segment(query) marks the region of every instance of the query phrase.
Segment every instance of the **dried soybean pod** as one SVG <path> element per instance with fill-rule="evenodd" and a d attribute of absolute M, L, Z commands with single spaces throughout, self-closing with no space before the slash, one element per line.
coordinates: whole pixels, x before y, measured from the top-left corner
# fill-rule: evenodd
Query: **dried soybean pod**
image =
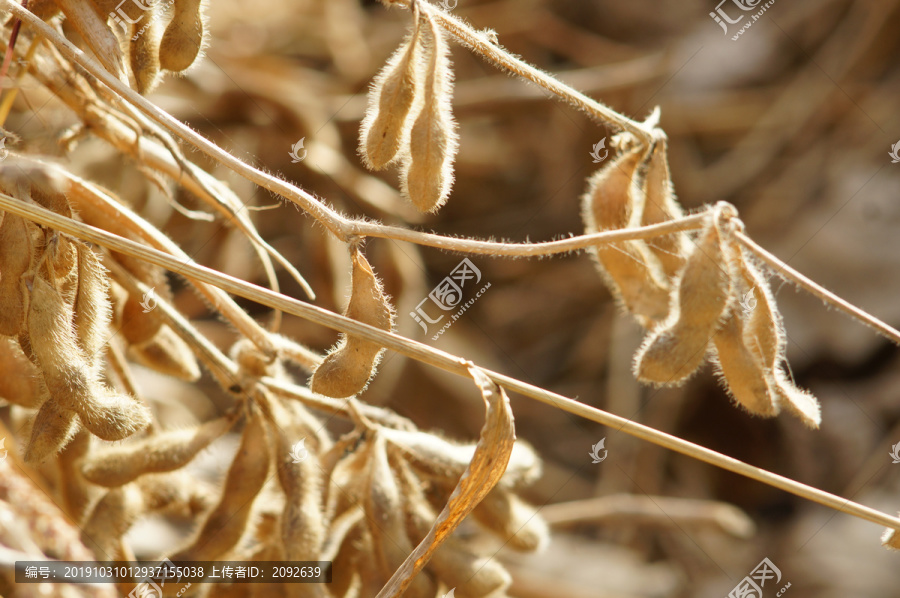
<path fill-rule="evenodd" d="M 349 335 L 342 334 L 342 338 L 313 374 L 309 385 L 312 391 L 334 398 L 344 398 L 358 393 L 364 389 L 375 371 L 383 349 L 377 344 Z M 345 316 L 388 332 L 392 330 L 394 313 L 378 279 L 358 247 L 354 245 L 351 249 L 352 270 L 351 279 L 351 295 Z"/>
<path fill-rule="evenodd" d="M 600 273 L 618 303 L 636 317 L 643 327 L 649 327 L 665 318 L 669 309 L 669 289 L 658 261 L 642 241 L 625 241 L 614 243 L 607 243 L 591 249 Z M 618 157 L 598 170 L 588 181 L 588 188 L 582 199 L 582 215 L 587 234 L 620 229 L 627 226 L 638 203 L 636 199 L 641 193 L 640 186 L 635 182 L 638 178 L 638 170 L 644 155 L 643 148 L 636 146 L 625 150 Z"/>
<path fill-rule="evenodd" d="M 83 425 L 94 434 L 105 440 L 120 440 L 147 426 L 150 419 L 149 409 L 129 398 L 113 394 L 97 380 L 97 372 L 88 361 L 78 346 L 72 326 L 73 316 L 72 307 L 64 302 L 61 293 L 40 275 L 33 280 L 32 300 L 28 316 L 28 332 L 30 339 L 30 347 L 38 362 L 51 397 L 64 409 L 76 411 Z"/>
<path fill-rule="evenodd" d="M 299 440 L 287 436 L 297 430 L 300 426 L 288 426 L 286 430 L 276 425 L 274 430 L 277 435 L 278 475 L 279 482 L 284 492 L 286 500 L 282 516 L 281 539 L 286 560 L 318 560 L 327 532 L 324 522 L 323 491 L 323 480 L 322 471 L 317 454 L 307 450 L 306 457 L 298 462 L 293 458 L 292 443 Z"/>
<path fill-rule="evenodd" d="M 660 129 L 654 130 L 659 136 L 649 158 L 646 175 L 646 187 L 643 196 L 643 204 L 639 221 L 630 223 L 634 226 L 646 226 L 671 221 L 683 217 L 683 211 L 676 201 L 667 158 L 667 139 Z M 690 242 L 684 232 L 679 232 L 648 239 L 644 242 L 658 260 L 663 271 L 667 278 L 674 278 L 684 265 L 685 257 L 690 252 Z"/>
<path fill-rule="evenodd" d="M 497 560 L 472 553 L 459 541 L 451 537 L 441 545 L 434 554 L 429 566 L 438 578 L 448 586 L 455 587 L 455 598 L 481 598 L 500 594 L 513 583 L 511 576 Z"/>
<path fill-rule="evenodd" d="M 129 347 L 129 355 L 140 363 L 159 372 L 190 382 L 194 382 L 200 378 L 201 372 L 195 356 L 186 343 L 168 326 L 162 326 L 154 337 L 147 341 Z"/>
<path fill-rule="evenodd" d="M 111 307 L 109 297 L 109 282 L 106 270 L 89 246 L 83 243 L 77 243 L 78 272 L 78 289 L 75 301 L 74 324 L 79 345 L 92 362 L 96 362 L 106 342 L 111 318 Z"/>
<path fill-rule="evenodd" d="M 694 373 L 705 360 L 709 343 L 721 325 L 723 318 L 733 301 L 730 249 L 722 240 L 720 230 L 724 219 L 735 215 L 737 210 L 721 201 L 711 212 L 701 235 L 673 289 L 669 316 L 650 333 L 635 357 L 635 373 L 639 380 L 657 385 L 678 384 Z"/>
<path fill-rule="evenodd" d="M 122 335 L 130 345 L 136 345 L 144 343 L 154 338 L 163 325 L 162 319 L 158 317 L 154 311 L 146 312 L 142 303 L 142 299 L 129 294 L 121 304 L 118 318 L 122 324 L 120 328 Z"/>
<path fill-rule="evenodd" d="M 30 439 L 25 452 L 25 461 L 29 463 L 40 463 L 50 456 L 55 454 L 69 442 L 76 429 L 75 413 L 70 410 L 63 408 L 51 397 L 46 399 L 35 416 Z"/>
<path fill-rule="evenodd" d="M 181 471 L 175 471 L 161 474 L 149 474 L 140 478 L 135 482 L 142 494 L 146 512 L 157 512 L 170 513 L 185 517 L 193 517 L 206 510 L 211 504 L 211 494 L 207 486 L 199 483 L 197 479 L 187 472 Z"/>
<path fill-rule="evenodd" d="M 452 113 L 451 103 L 453 75 L 444 31 L 429 18 L 424 29 L 423 46 L 426 50 L 425 75 L 421 108 L 410 131 L 409 150 L 403 157 L 400 178 L 402 192 L 421 212 L 435 212 L 448 200 L 454 178 L 453 164 L 459 147 L 457 125 Z"/>
<path fill-rule="evenodd" d="M 745 323 L 740 312 L 732 310 L 713 339 L 716 353 L 712 360 L 726 389 L 735 402 L 753 414 L 765 417 L 772 417 L 778 414 L 779 410 L 771 395 L 769 382 L 771 374 L 764 368 L 762 363 L 747 345 L 745 339 Z"/>
<path fill-rule="evenodd" d="M 246 529 L 254 500 L 268 477 L 271 455 L 266 429 L 261 416 L 257 413 L 250 413 L 244 428 L 240 445 L 227 474 L 218 504 L 206 518 L 202 526 L 190 545 L 178 552 L 171 560 L 215 560 L 235 547 Z"/>
<path fill-rule="evenodd" d="M 427 476 L 443 480 L 450 479 L 457 481 L 472 460 L 475 450 L 475 445 L 464 445 L 451 442 L 431 433 L 384 428 L 379 432 L 387 439 L 390 453 L 398 453 L 418 471 Z M 514 446 L 505 472 L 498 485 L 508 488 L 518 487 L 531 484 L 539 478 L 541 473 L 541 464 L 533 448 L 527 443 L 518 439 Z"/>
<path fill-rule="evenodd" d="M 60 451 L 58 460 L 60 488 L 66 512 L 73 522 L 79 523 L 85 515 L 86 511 L 92 500 L 94 488 L 89 485 L 81 474 L 80 469 L 80 462 L 90 449 L 91 435 L 83 428 L 78 430 L 69 443 Z"/>
<path fill-rule="evenodd" d="M 5 338 L 0 338 L 0 393 L 0 397 L 14 404 L 33 409 L 39 409 L 44 398 L 41 393 L 40 373 L 13 339 Z"/>
<path fill-rule="evenodd" d="M 0 225 L 0 335 L 15 337 L 24 326 L 29 304 L 29 296 L 28 289 L 22 277 L 31 266 L 34 250 L 33 240 L 23 218 L 6 213 Z"/>
<path fill-rule="evenodd" d="M 367 490 L 363 503 L 370 532 L 373 538 L 375 560 L 385 583 L 413 550 L 414 546 L 407 534 L 405 515 L 405 499 L 399 483 L 389 463 L 385 438 L 376 433 L 368 465 L 366 484 Z M 414 577 L 403 595 L 412 598 L 431 598 L 436 594 L 436 588 L 429 576 L 420 574 Z"/>
<path fill-rule="evenodd" d="M 808 427 L 816 429 L 821 423 L 821 408 L 817 399 L 810 393 L 796 386 L 784 371 L 781 364 L 774 370 L 775 386 L 779 406 L 796 416 Z"/>
<path fill-rule="evenodd" d="M 420 43 L 420 20 L 416 18 L 413 32 L 395 52 L 374 80 L 368 98 L 369 104 L 360 129 L 360 143 L 359 152 L 367 168 L 371 170 L 381 170 L 396 160 L 408 133 L 407 117 L 416 100 L 418 70 L 416 53 Z"/>
<path fill-rule="evenodd" d="M 160 63 L 163 69 L 179 72 L 186 70 L 193 64 L 200 52 L 204 34 L 204 28 L 201 0 L 175 0 L 172 18 L 166 29 L 159 47 L 159 55 Z"/>
<path fill-rule="evenodd" d="M 81 540 L 91 550 L 98 561 L 122 560 L 118 553 L 121 539 L 130 528 L 136 519 L 145 510 L 142 494 L 136 485 L 128 485 L 123 487 L 109 490 L 96 504 L 85 522 L 81 534 Z"/>
<path fill-rule="evenodd" d="M 224 434 L 232 427 L 238 416 L 236 410 L 226 415 L 204 423 L 194 428 L 161 432 L 130 443 L 112 446 L 92 453 L 83 463 L 82 471 L 86 479 L 92 483 L 102 486 L 111 487 L 120 486 L 132 481 L 145 474 L 167 472 L 179 469 L 191 461 L 198 453 Z"/>
<path fill-rule="evenodd" d="M 544 549 L 549 539 L 548 527 L 536 508 L 529 505 L 512 492 L 501 487 L 496 487 L 473 509 L 473 514 L 477 521 L 495 533 L 513 549 L 525 551 L 538 551 Z"/>
<path fill-rule="evenodd" d="M 131 25 L 131 36 L 129 40 L 129 63 L 135 80 L 137 93 L 143 95 L 153 90 L 160 78 L 160 44 L 158 28 L 155 24 L 157 16 L 151 13 L 148 17 Z"/>

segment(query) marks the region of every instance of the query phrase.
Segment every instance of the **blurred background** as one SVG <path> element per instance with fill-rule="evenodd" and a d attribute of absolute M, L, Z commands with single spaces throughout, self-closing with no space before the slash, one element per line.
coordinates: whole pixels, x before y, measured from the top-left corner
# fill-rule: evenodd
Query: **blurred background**
<path fill-rule="evenodd" d="M 751 237 L 801 272 L 894 326 L 900 325 L 900 170 L 888 154 L 900 137 L 900 11 L 895 0 L 777 0 L 739 36 L 741 22 L 724 29 L 711 16 L 718 0 L 449 0 L 447 7 L 479 29 L 494 29 L 503 47 L 630 117 L 642 119 L 660 105 L 676 193 L 687 211 L 723 199 L 736 205 Z M 405 35 L 410 13 L 361 0 L 214 0 L 208 10 L 211 36 L 205 59 L 182 78 L 169 78 L 150 96 L 153 101 L 236 156 L 305 188 L 347 214 L 454 236 L 539 241 L 580 233 L 579 198 L 593 169 L 592 146 L 615 132 L 454 45 L 454 108 L 461 134 L 454 191 L 438 215 L 419 216 L 398 196 L 396 172 L 367 173 L 357 156 L 358 130 L 371 80 Z M 773 288 L 786 323 L 793 376 L 823 402 L 823 427 L 813 432 L 788 415 L 771 420 L 754 419 L 732 405 L 707 366 L 680 389 L 654 389 L 638 385 L 629 368 L 643 332 L 616 307 L 586 254 L 535 260 L 471 258 L 483 279 L 463 292 L 467 301 L 487 282 L 491 287 L 436 341 L 408 315 L 464 257 L 375 238 L 365 250 L 397 306 L 399 333 L 517 378 L 665 431 L 754 465 L 891 513 L 900 509 L 900 464 L 891 464 L 891 445 L 900 441 L 900 351 L 877 334 L 775 279 Z M 544 460 L 544 476 L 525 496 L 538 505 L 604 499 L 546 508 L 554 539 L 545 553 L 526 556 L 500 551 L 516 580 L 509 594 L 517 598 L 724 597 L 765 557 L 781 570 L 780 586 L 764 588 L 767 598 L 789 582 L 789 597 L 900 597 L 900 556 L 880 547 L 881 528 L 651 445 L 520 396 L 512 396 L 518 435 L 533 444 Z M 219 223 L 194 222 L 175 212 L 132 163 L 101 141 L 85 140 L 73 157 L 92 178 L 117 190 L 199 262 L 262 285 L 265 279 L 243 236 Z M 464 380 L 390 353 L 363 400 L 389 406 L 421 426 L 460 439 L 475 439 L 483 421 L 482 402 Z M 350 263 L 345 249 L 290 205 L 253 213 L 258 229 L 314 286 L 320 307 L 340 311 L 345 305 Z M 235 338 L 226 325 L 208 316 L 205 304 L 175 278 L 177 306 L 224 348 Z M 172 389 L 170 420 L 207 419 L 202 412 L 219 391 L 208 380 L 196 389 Z M 277 206 L 278 200 L 196 153 L 187 155 L 229 183 L 249 207 Z M 71 116 L 49 108 L 37 119 L 11 127 L 56 153 L 54 131 Z M 286 315 L 282 332 L 323 351 L 338 339 L 335 332 Z M 144 372 L 141 386 L 166 396 L 165 380 Z M 759 11 L 743 11 L 735 0 L 717 6 L 733 19 Z M 595 464 L 587 453 L 603 438 L 608 457 Z M 283 274 L 282 292 L 302 299 L 299 286 Z M 267 320 L 269 309 L 243 301 L 250 314 Z M 290 153 L 301 139 L 305 158 L 293 162 Z M 191 208 L 203 207 L 186 193 L 180 200 Z M 706 501 L 729 503 L 742 511 L 727 510 Z"/>

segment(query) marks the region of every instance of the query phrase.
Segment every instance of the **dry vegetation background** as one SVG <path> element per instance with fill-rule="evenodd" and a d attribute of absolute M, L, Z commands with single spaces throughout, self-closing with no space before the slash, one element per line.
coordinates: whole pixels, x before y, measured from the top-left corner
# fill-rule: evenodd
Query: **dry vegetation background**
<path fill-rule="evenodd" d="M 723 199 L 736 205 L 752 238 L 805 274 L 889 323 L 900 323 L 900 164 L 891 164 L 887 152 L 900 136 L 897 96 L 900 91 L 900 9 L 894 0 L 779 0 L 735 42 L 708 17 L 713 0 L 497 0 L 461 0 L 453 12 L 479 28 L 492 28 L 508 50 L 627 115 L 640 119 L 660 105 L 675 188 L 687 210 Z M 611 133 L 537 88 L 507 76 L 454 43 L 451 51 L 457 80 L 453 102 L 461 137 L 453 194 L 438 215 L 418 216 L 399 198 L 395 174 L 368 174 L 355 152 L 369 82 L 405 34 L 409 14 L 360 0 L 214 0 L 209 8 L 210 41 L 205 58 L 182 78 L 167 78 L 149 99 L 239 158 L 309 190 L 345 213 L 456 236 L 543 241 L 582 231 L 578 198 L 595 167 L 588 152 Z M 889 448 L 900 440 L 900 353 L 886 340 L 785 283 L 773 286 L 786 322 L 793 375 L 823 403 L 822 429 L 810 430 L 788 415 L 764 421 L 733 407 L 707 366 L 681 389 L 642 387 L 631 374 L 631 359 L 642 337 L 637 325 L 619 312 L 586 254 L 535 260 L 470 257 L 492 287 L 436 342 L 408 314 L 459 261 L 461 256 L 374 238 L 365 253 L 395 301 L 398 333 L 550 390 L 663 430 L 752 464 L 893 514 L 900 506 L 900 465 L 890 465 Z M 518 436 L 530 442 L 544 461 L 544 475 L 522 495 L 537 505 L 609 497 L 581 520 L 572 506 L 547 508 L 553 541 L 540 555 L 498 554 L 514 577 L 508 596 L 523 598 L 723 597 L 765 556 L 772 560 L 791 584 L 787 596 L 885 598 L 900 595 L 900 561 L 880 545 L 881 528 L 512 394 Z M 23 139 L 17 149 L 63 158 L 69 168 L 115 191 L 200 263 L 264 286 L 266 279 L 242 235 L 224 224 L 193 221 L 176 212 L 129 158 L 89 134 L 65 156 L 57 142 L 58 132 L 76 121 L 71 112 L 41 88 L 22 90 L 5 127 Z M 476 439 L 485 414 L 469 382 L 390 352 L 363 398 L 455 439 Z M 346 250 L 290 205 L 252 213 L 259 233 L 294 264 L 318 293 L 317 305 L 340 313 L 345 304 L 349 270 Z M 163 427 L 209 420 L 231 403 L 208 376 L 189 386 L 136 367 L 138 381 Z M 175 305 L 224 351 L 236 337 L 178 277 L 172 277 Z M 129 532 L 136 556 L 156 554 L 188 533 L 151 519 Z M 250 206 L 271 206 L 279 201 L 196 152 L 186 155 L 223 180 Z M 323 352 L 338 339 L 334 331 L 285 315 L 282 333 Z M 756 527 L 753 534 L 734 512 L 715 519 L 704 505 L 657 503 L 646 495 L 727 502 L 743 510 Z M 221 475 L 235 443 L 225 441 L 201 455 L 199 469 Z M 604 436 L 609 458 L 593 465 L 587 452 Z M 302 298 L 300 287 L 280 271 L 282 293 Z M 288 151 L 303 137 L 308 156 L 293 164 Z M 265 322 L 269 309 L 238 299 L 251 314 Z M 183 191 L 178 198 L 190 208 L 206 209 Z M 9 427 L 9 410 L 0 406 L 0 416 Z"/>

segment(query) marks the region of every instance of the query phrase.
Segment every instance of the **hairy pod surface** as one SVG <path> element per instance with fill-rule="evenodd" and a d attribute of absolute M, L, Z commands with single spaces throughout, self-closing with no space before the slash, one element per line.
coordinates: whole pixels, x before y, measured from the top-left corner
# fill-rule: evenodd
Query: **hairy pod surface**
<path fill-rule="evenodd" d="M 351 335 L 342 335 L 341 340 L 317 368 L 310 381 L 310 388 L 315 392 L 334 398 L 345 398 L 358 393 L 366 387 L 375 370 L 383 348 L 376 344 Z M 350 301 L 344 315 L 348 317 L 388 332 L 392 330 L 394 314 L 392 307 L 383 291 L 381 283 L 360 251 L 355 247 L 351 249 L 352 268 Z"/>
<path fill-rule="evenodd" d="M 187 70 L 196 60 L 202 47 L 204 34 L 204 24 L 201 0 L 176 0 L 171 21 L 167 26 L 159 46 L 159 60 L 162 68 L 170 71 L 181 72 Z"/>

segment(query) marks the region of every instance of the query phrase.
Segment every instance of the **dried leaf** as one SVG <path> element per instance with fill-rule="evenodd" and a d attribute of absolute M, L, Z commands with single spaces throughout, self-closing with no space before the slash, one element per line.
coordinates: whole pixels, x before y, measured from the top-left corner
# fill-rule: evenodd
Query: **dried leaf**
<path fill-rule="evenodd" d="M 504 472 L 512 451 L 515 440 L 515 433 L 513 417 L 508 398 L 502 388 L 497 387 L 480 369 L 470 364 L 469 371 L 480 390 L 486 406 L 486 419 L 472 460 L 428 534 L 408 557 L 375 598 L 394 598 L 401 595 L 430 559 L 439 546 L 445 542 L 462 521 L 499 481 Z"/>

